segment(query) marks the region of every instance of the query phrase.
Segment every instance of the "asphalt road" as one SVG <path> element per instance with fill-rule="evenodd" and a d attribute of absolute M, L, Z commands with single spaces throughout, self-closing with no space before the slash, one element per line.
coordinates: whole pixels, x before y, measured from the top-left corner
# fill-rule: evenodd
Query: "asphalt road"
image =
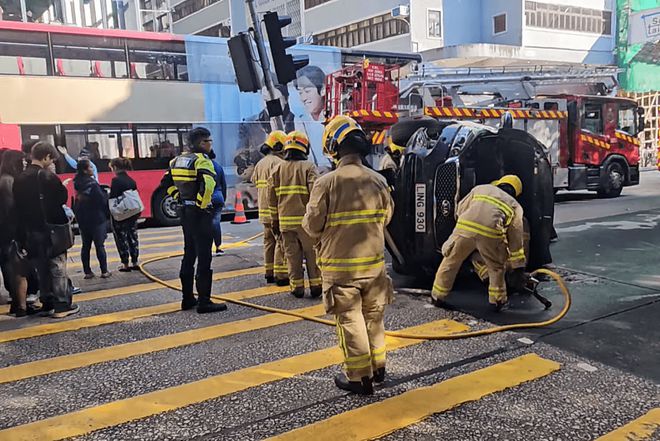
<path fill-rule="evenodd" d="M 85 292 L 76 297 L 82 313 L 62 321 L 34 317 L 20 320 L 0 315 L 0 441 L 69 439 L 84 440 L 253 440 L 274 437 L 291 440 L 385 439 L 390 440 L 590 440 L 660 440 L 660 403 L 657 301 L 660 297 L 660 269 L 656 268 L 660 214 L 660 173 L 646 172 L 640 187 L 625 190 L 622 198 L 607 201 L 576 193 L 558 194 L 557 227 L 561 239 L 553 246 L 554 259 L 574 295 L 574 304 L 568 316 L 556 325 L 536 332 L 507 332 L 474 339 L 438 341 L 397 339 L 389 340 L 388 379 L 372 398 L 349 396 L 335 388 L 332 379 L 342 361 L 333 328 L 231 304 L 225 313 L 204 316 L 178 310 L 179 293 L 149 282 L 140 273 L 116 274 L 109 280 L 83 281 L 77 249 L 70 256 L 70 272 Z M 561 299 L 554 285 L 542 283 L 541 291 L 557 304 L 548 312 L 529 299 L 517 299 L 513 309 L 498 315 L 486 313 L 486 293 L 475 281 L 464 280 L 450 299 L 461 311 L 433 309 L 417 282 L 395 276 L 397 299 L 386 312 L 386 328 L 441 334 L 487 328 L 494 324 L 543 319 L 556 312 Z M 259 240 L 244 244 L 238 242 L 261 231 L 258 222 L 241 225 L 225 224 L 227 254 L 214 260 L 214 293 L 268 306 L 323 315 L 319 300 L 294 298 L 283 289 L 265 286 L 261 273 L 262 249 Z M 140 231 L 143 260 L 165 256 L 182 248 L 178 229 L 146 229 Z M 164 280 L 177 278 L 178 257 L 148 264 L 148 270 Z"/>

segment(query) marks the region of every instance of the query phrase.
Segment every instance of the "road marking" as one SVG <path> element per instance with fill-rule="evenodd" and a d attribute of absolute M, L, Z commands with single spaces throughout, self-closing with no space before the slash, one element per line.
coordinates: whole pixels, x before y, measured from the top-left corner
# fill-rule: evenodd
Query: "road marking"
<path fill-rule="evenodd" d="M 164 257 L 182 251 L 182 249 L 180 250 L 152 253 L 139 255 L 142 260 L 148 260 L 154 258 Z M 227 244 L 222 248 L 226 250 L 228 249 L 247 247 L 251 244 L 240 242 L 233 243 Z M 67 269 L 78 269 L 82 268 L 82 261 L 76 261 L 72 262 L 67 262 Z M 114 263 L 121 262 L 121 259 L 118 257 L 108 257 L 107 262 L 110 263 Z"/>
<path fill-rule="evenodd" d="M 351 440 L 369 440 L 378 438 L 421 421 L 430 415 L 446 411 L 465 403 L 478 400 L 488 395 L 546 376 L 560 369 L 560 364 L 550 360 L 544 359 L 535 354 L 528 354 L 517 358 L 449 379 L 435 385 L 416 389 L 388 399 L 336 415 L 332 417 L 268 439 L 270 441 L 298 441 L 309 440 L 320 441 Z"/>
<path fill-rule="evenodd" d="M 74 354 L 56 357 L 15 365 L 0 369 L 0 384 L 12 382 L 54 373 L 71 370 L 106 362 L 119 360 L 199 343 L 206 341 L 294 322 L 302 320 L 296 317 L 275 313 L 264 315 L 236 321 L 147 339 Z M 317 305 L 310 307 L 297 309 L 292 311 L 301 314 L 316 316 L 321 316 L 325 314 L 324 305 Z"/>
<path fill-rule="evenodd" d="M 183 239 L 183 235 L 181 233 L 177 234 L 169 235 L 162 235 L 151 237 L 143 237 L 141 232 L 139 235 L 139 243 L 150 242 L 156 242 L 164 240 L 175 239 L 179 239 L 179 240 Z M 77 236 L 76 243 L 72 249 L 80 251 L 81 246 L 81 241 L 80 236 Z M 223 236 L 223 240 L 229 240 L 230 238 Z M 112 234 L 110 232 L 109 237 L 112 237 Z M 105 248 L 117 247 L 111 246 Z"/>
<path fill-rule="evenodd" d="M 158 283 L 151 282 L 147 283 L 121 287 L 105 290 L 94 291 L 87 293 L 79 294 L 74 296 L 74 302 L 79 303 L 94 300 L 103 299 L 122 295 L 135 294 L 160 289 L 169 289 Z M 254 275 L 263 273 L 263 267 L 254 267 L 252 268 L 228 271 L 214 274 L 212 279 L 215 281 L 250 275 Z M 9 305 L 0 305 L 0 314 L 8 314 L 10 306 Z M 180 285 L 179 279 L 175 279 L 165 282 L 171 284 Z"/>
<path fill-rule="evenodd" d="M 65 321 L 59 321 L 51 323 L 27 327 L 19 329 L 0 332 L 0 344 L 17 340 L 37 337 L 104 325 L 130 321 L 135 319 L 180 311 L 180 301 L 164 304 L 98 315 Z M 290 287 L 267 286 L 258 288 L 221 294 L 224 297 L 240 300 L 288 292 Z"/>
<path fill-rule="evenodd" d="M 641 417 L 597 439 L 596 441 L 640 441 L 648 439 L 660 430 L 660 408 L 656 408 L 651 410 Z"/>
<path fill-rule="evenodd" d="M 188 383 L 117 401 L 111 402 L 0 431 L 0 441 L 34 441 L 59 440 L 84 434 L 199 403 L 256 387 L 341 363 L 344 359 L 341 350 L 337 346 L 250 367 Z M 440 320 L 405 329 L 403 331 L 417 334 L 434 333 L 455 333 L 469 329 L 466 325 L 450 320 Z M 424 340 L 403 339 L 387 337 L 388 350 L 393 350 L 420 344 Z"/>
<path fill-rule="evenodd" d="M 182 241 L 177 241 L 173 242 L 164 242 L 156 244 L 140 245 L 139 250 L 141 251 L 145 249 L 166 248 L 171 247 L 178 249 L 176 250 L 181 250 L 183 246 L 184 242 Z M 106 252 L 110 254 L 111 253 L 117 254 L 117 251 L 115 247 L 106 247 Z M 80 257 L 80 250 L 73 252 L 69 253 L 67 257 Z"/>

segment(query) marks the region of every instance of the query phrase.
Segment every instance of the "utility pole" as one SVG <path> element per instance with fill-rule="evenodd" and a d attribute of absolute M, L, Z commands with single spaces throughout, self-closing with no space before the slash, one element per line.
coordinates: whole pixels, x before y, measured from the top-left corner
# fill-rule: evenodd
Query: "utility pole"
<path fill-rule="evenodd" d="M 275 86 L 271 75 L 269 58 L 267 53 L 263 36 L 261 29 L 259 17 L 257 15 L 253 0 L 246 0 L 253 25 L 254 39 L 259 53 L 260 63 L 263 73 L 268 95 L 268 101 L 267 106 L 269 110 L 269 116 L 271 114 L 270 110 L 277 106 L 274 102 L 276 99 Z M 282 110 L 286 107 L 286 99 L 283 95 L 282 100 L 284 104 L 279 111 L 279 115 L 271 117 L 271 127 L 275 130 L 285 130 L 282 114 Z"/>

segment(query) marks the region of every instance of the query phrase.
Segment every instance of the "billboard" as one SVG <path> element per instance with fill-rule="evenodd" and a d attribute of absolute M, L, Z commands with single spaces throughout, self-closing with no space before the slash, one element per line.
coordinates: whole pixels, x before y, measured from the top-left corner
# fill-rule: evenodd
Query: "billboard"
<path fill-rule="evenodd" d="M 628 44 L 637 44 L 660 40 L 660 8 L 654 8 L 630 14 L 629 23 Z"/>

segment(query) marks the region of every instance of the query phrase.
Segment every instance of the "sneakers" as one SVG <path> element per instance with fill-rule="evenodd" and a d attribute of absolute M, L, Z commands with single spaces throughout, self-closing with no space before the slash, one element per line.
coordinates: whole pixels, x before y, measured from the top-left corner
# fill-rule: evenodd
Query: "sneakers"
<path fill-rule="evenodd" d="M 225 253 L 225 251 L 219 248 L 216 248 L 214 256 L 215 255 L 216 257 L 223 256 Z"/>
<path fill-rule="evenodd" d="M 368 377 L 362 377 L 361 381 L 350 381 L 346 375 L 343 371 L 342 373 L 336 375 L 334 379 L 335 385 L 339 388 L 356 394 L 365 395 L 373 395 L 374 392 L 372 379 Z"/>
<path fill-rule="evenodd" d="M 317 298 L 321 296 L 322 294 L 322 287 L 320 286 L 313 286 L 311 287 L 310 288 L 310 296 L 313 298 Z"/>
<path fill-rule="evenodd" d="M 71 290 L 72 295 L 80 294 L 82 291 L 83 290 L 79 287 L 73 286 L 72 285 Z"/>
<path fill-rule="evenodd" d="M 36 294 L 29 294 L 26 299 L 26 303 L 35 303 L 39 300 L 39 296 Z M 80 288 L 76 288 L 79 290 L 80 290 Z M 76 289 L 75 287 L 74 290 Z"/>
<path fill-rule="evenodd" d="M 56 318 L 64 318 L 78 313 L 80 310 L 79 306 L 75 304 L 71 304 L 71 305 L 63 309 L 59 310 L 54 310 L 52 315 L 51 316 L 51 317 Z"/>
<path fill-rule="evenodd" d="M 108 272 L 104 273 L 101 276 L 102 279 L 107 279 L 111 277 L 112 275 L 112 273 Z"/>
<path fill-rule="evenodd" d="M 96 277 L 94 273 L 86 273 L 84 276 L 85 281 L 86 280 L 89 280 L 94 278 Z"/>
<path fill-rule="evenodd" d="M 55 311 L 54 307 L 52 305 L 44 304 L 43 304 L 41 308 L 38 311 L 38 315 L 41 317 L 52 317 Z"/>
<path fill-rule="evenodd" d="M 210 301 L 206 301 L 204 302 L 198 303 L 197 308 L 197 313 L 201 314 L 219 312 L 227 310 L 227 305 L 224 303 L 217 304 Z"/>
<path fill-rule="evenodd" d="M 182 300 L 181 306 L 181 310 L 185 311 L 188 310 L 192 309 L 198 305 L 197 299 L 193 296 L 188 297 L 184 296 Z"/>

